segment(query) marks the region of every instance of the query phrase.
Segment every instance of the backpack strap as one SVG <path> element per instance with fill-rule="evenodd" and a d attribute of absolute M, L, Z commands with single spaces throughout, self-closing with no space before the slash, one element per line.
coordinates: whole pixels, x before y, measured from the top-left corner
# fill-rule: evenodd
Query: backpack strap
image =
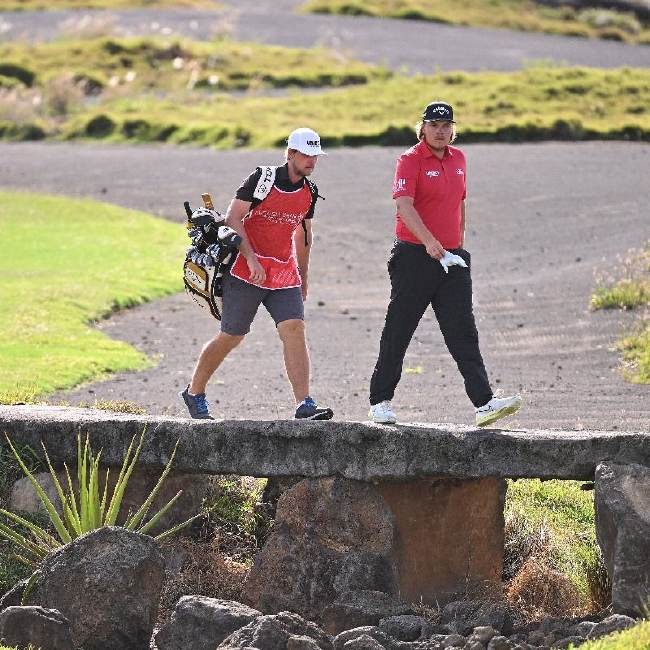
<path fill-rule="evenodd" d="M 271 166 L 263 166 L 257 168 L 261 170 L 261 175 L 253 194 L 253 197 L 261 201 L 267 197 L 271 190 L 275 181 L 277 167 Z"/>

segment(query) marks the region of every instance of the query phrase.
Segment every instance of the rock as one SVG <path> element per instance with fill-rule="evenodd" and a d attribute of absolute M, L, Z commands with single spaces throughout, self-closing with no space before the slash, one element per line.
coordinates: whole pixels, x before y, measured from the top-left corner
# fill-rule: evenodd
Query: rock
<path fill-rule="evenodd" d="M 487 650 L 512 650 L 513 644 L 507 639 L 509 638 L 499 635 L 492 637 L 487 646 Z"/>
<path fill-rule="evenodd" d="M 585 637 L 585 639 L 597 624 L 596 622 L 592 621 L 581 621 L 570 628 L 570 635 L 575 636 Z"/>
<path fill-rule="evenodd" d="M 178 602 L 170 619 L 155 636 L 156 647 L 161 650 L 213 650 L 232 633 L 263 614 L 258 611 L 236 602 L 200 596 L 183 596 Z"/>
<path fill-rule="evenodd" d="M 612 608 L 614 612 L 638 618 L 645 615 L 645 608 L 650 598 L 650 520 L 646 507 L 650 500 L 650 468 L 632 463 L 626 465 L 604 462 L 597 466 L 595 477 L 595 508 L 596 534 L 612 585 Z"/>
<path fill-rule="evenodd" d="M 558 640 L 554 642 L 552 647 L 560 649 L 577 648 L 585 641 L 585 638 L 580 636 L 570 636 L 565 638 Z"/>
<path fill-rule="evenodd" d="M 332 604 L 340 593 L 353 589 L 366 589 L 395 594 L 397 585 L 397 571 L 391 556 L 394 538 L 394 524 L 389 507 L 378 493 L 368 484 L 336 478 L 302 480 L 282 494 L 277 505 L 275 526 L 254 564 L 244 589 L 244 602 L 266 614 L 289 609 L 318 622 L 325 607 Z"/>
<path fill-rule="evenodd" d="M 513 618 L 508 608 L 508 604 L 498 599 L 482 599 L 466 601 L 455 601 L 447 604 L 443 609 L 440 623 L 450 630 L 467 637 L 476 627 L 490 627 L 496 632 L 504 634 L 511 634 L 513 625 Z"/>
<path fill-rule="evenodd" d="M 287 642 L 286 650 L 319 650 L 319 646 L 314 640 L 309 637 L 303 636 L 290 636 Z"/>
<path fill-rule="evenodd" d="M 371 636 L 364 634 L 356 638 L 348 641 L 343 645 L 344 650 L 385 650 L 387 646 L 382 645 Z"/>
<path fill-rule="evenodd" d="M 503 504 L 506 488 L 505 480 L 495 478 L 469 479 L 443 477 L 372 484 L 332 477 L 317 479 L 304 479 L 282 492 L 277 504 L 275 526 L 255 561 L 244 589 L 244 602 L 266 614 L 287 609 L 321 623 L 329 633 L 335 633 L 346 628 L 325 626 L 321 613 L 347 592 L 377 591 L 409 601 L 430 604 L 447 601 L 468 586 L 467 581 L 500 586 L 503 554 Z M 378 622 L 358 619 L 356 625 Z"/>
<path fill-rule="evenodd" d="M 348 643 L 352 643 L 358 639 L 373 639 L 379 648 L 386 648 L 391 650 L 397 647 L 398 642 L 389 635 L 376 626 L 364 626 L 357 628 L 349 629 L 335 636 L 333 640 L 333 644 L 334 650 L 341 650 L 344 648 L 349 648 Z"/>
<path fill-rule="evenodd" d="M 74 645 L 89 650 L 148 650 L 153 632 L 164 575 L 164 560 L 151 537 L 116 527 L 103 527 L 88 533 L 47 555 L 41 564 L 39 577 L 28 597 L 28 603 L 59 610 L 69 621 Z"/>
<path fill-rule="evenodd" d="M 290 637 L 307 637 L 313 640 L 320 650 L 332 650 L 333 646 L 328 636 L 316 625 L 291 612 L 281 612 L 275 615 L 264 615 L 256 618 L 245 626 L 229 635 L 217 648 L 217 650 L 241 650 L 254 648 L 260 650 L 286 650 Z"/>
<path fill-rule="evenodd" d="M 447 648 L 454 647 L 464 647 L 466 641 L 465 637 L 459 634 L 450 634 L 441 642 L 443 647 Z"/>
<path fill-rule="evenodd" d="M 417 640 L 421 635 L 423 626 L 426 622 L 423 617 L 412 615 L 400 615 L 396 616 L 390 616 L 379 621 L 379 629 L 395 639 L 408 642 Z"/>
<path fill-rule="evenodd" d="M 0 611 L 12 606 L 21 606 L 23 595 L 30 579 L 26 578 L 17 583 L 7 592 L 0 599 Z"/>
<path fill-rule="evenodd" d="M 43 650 L 75 650 L 68 620 L 58 610 L 34 606 L 13 606 L 7 608 L 0 613 L 0 643 L 7 646 L 25 648 L 29 646 Z"/>
<path fill-rule="evenodd" d="M 492 628 L 488 626 L 475 627 L 468 639 L 468 642 L 472 642 L 476 641 L 486 646 L 493 637 L 496 636 L 496 631 Z"/>
<path fill-rule="evenodd" d="M 609 616 L 599 623 L 592 629 L 587 638 L 590 640 L 597 639 L 615 632 L 619 632 L 635 625 L 636 623 L 635 619 L 624 615 L 614 614 Z"/>
<path fill-rule="evenodd" d="M 377 626 L 382 619 L 392 616 L 412 614 L 411 606 L 399 599 L 378 591 L 350 591 L 341 595 L 330 605 L 326 607 L 321 617 L 323 629 L 330 634 L 337 634 L 345 630 L 366 626 Z"/>
<path fill-rule="evenodd" d="M 46 512 L 45 506 L 35 489 L 31 481 L 27 476 L 16 481 L 12 488 L 10 500 L 10 511 L 20 511 L 29 513 Z M 32 475 L 54 506 L 58 514 L 62 516 L 63 512 L 54 479 L 49 472 L 42 472 Z M 63 480 L 62 474 L 58 480 Z"/>

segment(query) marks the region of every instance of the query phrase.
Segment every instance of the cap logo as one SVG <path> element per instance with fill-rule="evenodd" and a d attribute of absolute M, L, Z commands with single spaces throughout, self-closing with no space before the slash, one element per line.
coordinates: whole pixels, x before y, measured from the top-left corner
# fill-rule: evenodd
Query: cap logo
<path fill-rule="evenodd" d="M 319 147 L 320 145 L 320 141 L 318 140 L 307 140 L 306 143 L 309 146 L 315 147 Z"/>

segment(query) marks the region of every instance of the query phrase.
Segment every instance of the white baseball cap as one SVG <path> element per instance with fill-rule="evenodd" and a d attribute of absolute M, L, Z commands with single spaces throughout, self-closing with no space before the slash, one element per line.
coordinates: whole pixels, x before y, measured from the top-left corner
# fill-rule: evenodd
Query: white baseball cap
<path fill-rule="evenodd" d="M 322 150 L 320 144 L 320 137 L 317 132 L 305 127 L 301 127 L 293 131 L 288 138 L 288 148 L 297 150 L 306 155 L 327 155 Z"/>

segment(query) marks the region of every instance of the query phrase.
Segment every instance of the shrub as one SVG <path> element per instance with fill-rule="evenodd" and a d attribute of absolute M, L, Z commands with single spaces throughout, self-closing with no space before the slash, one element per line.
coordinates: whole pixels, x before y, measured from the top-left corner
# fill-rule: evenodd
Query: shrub
<path fill-rule="evenodd" d="M 22 65 L 10 63 L 0 63 L 0 75 L 11 78 L 17 79 L 27 87 L 31 87 L 33 84 L 36 77 L 35 73 Z"/>
<path fill-rule="evenodd" d="M 85 135 L 96 138 L 102 138 L 112 134 L 115 130 L 117 125 L 110 117 L 100 114 L 90 119 L 86 124 L 84 131 Z"/>
<path fill-rule="evenodd" d="M 558 571 L 550 567 L 541 559 L 531 556 L 524 564 L 509 586 L 508 593 L 508 599 L 521 609 L 529 617 L 535 619 L 550 616 L 570 616 L 575 613 L 579 612 L 581 604 L 580 597 L 577 589 L 571 580 Z"/>
<path fill-rule="evenodd" d="M 77 109 L 82 105 L 84 93 L 81 85 L 75 81 L 73 74 L 68 74 L 56 78 L 49 82 L 45 88 L 43 96 L 45 107 L 50 114 L 57 116 L 64 116 Z"/>

